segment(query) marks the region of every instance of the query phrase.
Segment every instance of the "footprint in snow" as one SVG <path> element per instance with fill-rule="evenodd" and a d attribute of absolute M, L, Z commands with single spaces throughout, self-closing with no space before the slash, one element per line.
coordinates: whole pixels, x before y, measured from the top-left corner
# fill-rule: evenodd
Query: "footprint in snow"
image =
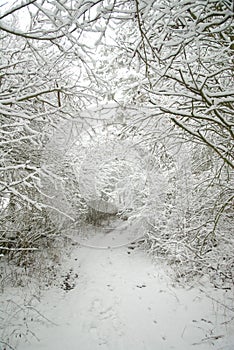
<path fill-rule="evenodd" d="M 142 285 L 136 285 L 137 288 L 145 288 L 147 286 L 144 284 L 140 284 Z"/>
<path fill-rule="evenodd" d="M 92 323 L 89 327 L 89 332 L 91 336 L 94 340 L 96 342 L 97 342 L 99 346 L 106 344 L 107 344 L 107 340 L 103 337 L 101 336 L 100 331 L 99 331 L 97 326 L 93 324 Z"/>
<path fill-rule="evenodd" d="M 114 291 L 114 289 L 109 283 L 107 286 L 110 291 Z"/>
<path fill-rule="evenodd" d="M 105 334 L 105 332 L 103 328 L 103 326 L 104 328 L 107 321 L 108 323 L 108 328 L 110 332 L 114 330 L 114 332 L 118 334 L 120 336 L 124 335 L 123 334 L 124 325 L 123 324 L 118 316 L 115 311 L 115 304 L 119 304 L 119 300 L 116 299 L 112 304 L 108 306 L 104 305 L 102 301 L 98 299 L 93 300 L 93 301 L 89 310 L 91 313 L 95 323 L 93 327 L 89 327 L 94 336 L 96 336 L 95 333 L 97 333 L 97 335 L 98 339 L 105 340 L 106 337 L 104 333 L 103 335 L 102 328 Z M 91 329 L 96 327 L 97 332 L 95 330 L 91 330 Z M 95 325 L 97 322 L 98 326 Z"/>

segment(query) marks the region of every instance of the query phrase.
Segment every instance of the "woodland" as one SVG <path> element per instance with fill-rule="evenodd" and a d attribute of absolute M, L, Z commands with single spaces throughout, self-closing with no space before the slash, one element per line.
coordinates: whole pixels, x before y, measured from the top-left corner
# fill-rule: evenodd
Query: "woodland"
<path fill-rule="evenodd" d="M 198 276 L 208 276 L 214 287 L 220 289 L 231 289 L 233 285 L 234 255 L 233 216 L 234 120 L 233 113 L 234 91 L 233 79 L 234 49 L 234 6 L 232 0 L 88 0 L 19 0 L 15 1 L 1 1 L 0 8 L 0 236 L 1 291 L 10 283 L 20 283 L 15 271 L 28 274 L 28 270 L 41 270 L 46 263 L 45 251 L 52 260 L 59 245 L 61 255 L 65 230 L 67 238 L 70 227 L 85 224 L 100 226 L 107 220 L 117 218 L 131 222 L 141 229 L 141 244 L 152 254 L 165 260 L 175 270 L 175 279 L 184 282 Z"/>

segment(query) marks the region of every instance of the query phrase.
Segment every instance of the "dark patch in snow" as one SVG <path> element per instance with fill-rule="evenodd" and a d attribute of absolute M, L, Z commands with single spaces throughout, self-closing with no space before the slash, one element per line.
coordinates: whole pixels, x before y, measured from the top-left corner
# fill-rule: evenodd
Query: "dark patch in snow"
<path fill-rule="evenodd" d="M 78 274 L 77 273 L 73 273 L 73 269 L 71 268 L 64 277 L 64 279 L 61 285 L 61 288 L 66 291 L 69 291 L 75 288 L 76 286 L 76 279 L 78 278 Z"/>
<path fill-rule="evenodd" d="M 147 286 L 144 284 L 140 284 L 142 285 L 138 285 L 135 287 L 140 288 L 145 288 Z"/>

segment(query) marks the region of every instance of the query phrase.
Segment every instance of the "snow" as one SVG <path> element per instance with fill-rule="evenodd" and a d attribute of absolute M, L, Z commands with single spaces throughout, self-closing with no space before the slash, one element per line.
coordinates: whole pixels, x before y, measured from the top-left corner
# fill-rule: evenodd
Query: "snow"
<path fill-rule="evenodd" d="M 79 239 L 78 233 L 74 231 L 72 236 L 74 247 L 68 258 L 64 258 L 61 275 L 70 270 L 70 275 L 78 276 L 74 283 L 67 278 L 71 286 L 67 291 L 54 287 L 44 291 L 36 307 L 38 311 L 55 324 L 44 321 L 30 323 L 31 331 L 34 332 L 39 341 L 32 337 L 26 342 L 21 341 L 17 350 L 79 350 L 123 350 L 127 349 L 146 350 L 188 350 L 193 349 L 206 350 L 210 349 L 229 350 L 233 349 L 234 341 L 234 324 L 228 321 L 234 318 L 233 291 L 213 290 L 205 279 L 196 282 L 194 286 L 190 285 L 183 287 L 173 283 L 169 275 L 170 269 L 163 263 L 157 260 L 153 260 L 146 252 L 135 245 L 128 244 L 117 249 L 99 249 L 109 245 L 111 241 L 115 241 L 115 247 L 120 243 L 121 234 L 117 235 L 115 227 L 112 231 L 89 228 L 93 231 L 93 235 L 86 239 L 86 245 L 97 247 L 96 249 L 76 244 Z"/>

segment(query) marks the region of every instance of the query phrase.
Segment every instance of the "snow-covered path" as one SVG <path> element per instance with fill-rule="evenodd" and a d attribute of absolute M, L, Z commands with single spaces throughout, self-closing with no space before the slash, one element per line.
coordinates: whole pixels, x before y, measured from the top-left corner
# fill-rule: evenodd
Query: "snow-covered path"
<path fill-rule="evenodd" d="M 126 246 L 118 249 L 93 249 L 77 246 L 73 251 L 68 261 L 65 268 L 79 274 L 75 288 L 67 292 L 53 289 L 47 291 L 41 301 L 39 311 L 58 325 L 35 324 L 33 330 L 40 341 L 32 340 L 30 344 L 23 344 L 19 345 L 20 350 L 124 350 L 167 350 L 171 349 L 182 350 L 198 349 L 203 350 L 213 349 L 232 350 L 234 342 L 234 327 L 229 322 L 227 326 L 223 323 L 234 316 L 234 312 L 223 307 L 220 303 L 231 304 L 229 292 L 219 291 L 213 291 L 206 289 L 209 299 L 200 289 L 206 290 L 202 286 L 198 287 L 185 289 L 173 286 L 163 267 L 153 264 L 151 259 L 145 252 L 138 249 L 131 249 Z M 101 245 L 106 245 L 111 235 L 100 235 L 95 238 L 101 241 Z M 211 298 L 219 299 L 219 303 L 214 302 Z"/>

